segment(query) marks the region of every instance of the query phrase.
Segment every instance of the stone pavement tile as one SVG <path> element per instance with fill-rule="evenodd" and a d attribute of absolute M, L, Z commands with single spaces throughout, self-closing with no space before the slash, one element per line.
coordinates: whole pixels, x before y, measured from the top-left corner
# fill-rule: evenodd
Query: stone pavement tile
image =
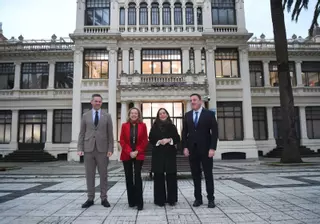
<path fill-rule="evenodd" d="M 320 223 L 320 216 L 310 211 L 301 209 L 302 210 L 294 211 L 288 211 L 284 212 L 285 214 L 290 216 L 294 218 L 295 219 L 302 221 L 306 220 L 307 219 L 318 219 Z"/>
<path fill-rule="evenodd" d="M 158 224 L 165 224 L 169 223 L 167 222 L 167 218 L 164 214 L 164 216 L 142 216 L 138 215 L 137 218 L 136 223 L 143 224 L 157 223 Z"/>
<path fill-rule="evenodd" d="M 61 217 L 57 216 L 59 217 L 49 216 L 51 217 L 48 217 L 40 222 L 39 224 L 70 224 L 77 218 L 72 216 L 65 217 Z"/>
<path fill-rule="evenodd" d="M 45 218 L 43 217 L 22 217 L 24 216 L 20 217 L 11 221 L 10 220 L 10 224 L 36 224 L 43 220 Z"/>
<path fill-rule="evenodd" d="M 104 221 L 106 217 L 94 217 L 96 216 L 90 217 L 80 217 L 82 216 L 78 217 L 71 223 L 74 224 L 89 224 L 87 223 L 94 224 L 102 224 Z"/>
<path fill-rule="evenodd" d="M 281 221 L 290 220 L 294 219 L 292 217 L 285 214 L 281 212 L 262 212 L 258 213 L 254 213 L 263 219 L 267 221 Z"/>
<path fill-rule="evenodd" d="M 0 217 L 0 224 L 10 224 L 12 220 L 16 219 L 18 217 L 12 216 L 8 216 L 4 217 Z"/>
<path fill-rule="evenodd" d="M 177 209 L 173 208 L 174 209 L 167 210 L 167 215 L 186 215 L 193 214 L 193 210 L 190 208 L 181 209 Z"/>
<path fill-rule="evenodd" d="M 109 215 L 112 209 L 112 207 L 108 208 L 106 208 L 102 206 L 91 206 L 91 207 L 85 210 L 80 216 L 87 217 L 105 217 Z"/>
<path fill-rule="evenodd" d="M 198 216 L 202 224 L 214 224 L 212 223 L 217 224 L 234 224 L 234 223 L 229 217 L 225 216 L 217 216 L 207 215 L 205 216 L 201 215 L 199 216 Z"/>
<path fill-rule="evenodd" d="M 102 223 L 105 224 L 136 224 L 136 215 L 134 216 L 108 216 L 104 222 Z"/>
<path fill-rule="evenodd" d="M 227 199 L 221 200 L 217 199 L 219 200 L 215 200 L 217 206 L 222 207 L 237 207 L 241 206 L 240 204 L 231 199 Z"/>
<path fill-rule="evenodd" d="M 223 212 L 228 214 L 237 213 L 250 213 L 250 212 L 247 208 L 243 207 L 220 207 L 220 208 Z"/>
<path fill-rule="evenodd" d="M 229 218 L 233 221 L 237 223 L 245 223 L 256 222 L 260 222 L 264 221 L 264 220 L 255 214 L 253 213 L 240 213 L 236 214 L 227 214 Z"/>
<path fill-rule="evenodd" d="M 302 221 L 291 219 L 293 220 L 278 221 L 272 221 L 268 223 L 273 224 L 306 224 L 304 223 L 311 224 L 319 224 L 319 221 L 315 223 L 304 222 L 300 222 Z"/>
<path fill-rule="evenodd" d="M 193 208 L 193 210 L 198 216 L 203 215 L 207 215 L 209 214 L 215 216 L 219 216 L 224 215 L 224 214 L 221 209 L 217 207 L 215 208 L 214 209 L 201 206 L 199 207 Z"/>
<path fill-rule="evenodd" d="M 0 213 L 0 218 L 3 217 L 9 216 L 13 216 L 18 217 L 26 214 L 30 212 L 33 209 L 21 209 L 19 210 L 14 207 L 15 208 L 12 208 L 3 212 Z"/>
<path fill-rule="evenodd" d="M 37 186 L 41 185 L 39 184 L 35 184 L 19 183 L 14 183 L 16 184 L 8 183 L 9 184 L 5 183 L 1 183 L 0 186 L 0 190 L 24 190 Z"/>
<path fill-rule="evenodd" d="M 187 215 L 167 215 L 168 223 L 177 224 L 199 224 L 201 223 L 197 216 L 194 214 L 191 214 Z"/>

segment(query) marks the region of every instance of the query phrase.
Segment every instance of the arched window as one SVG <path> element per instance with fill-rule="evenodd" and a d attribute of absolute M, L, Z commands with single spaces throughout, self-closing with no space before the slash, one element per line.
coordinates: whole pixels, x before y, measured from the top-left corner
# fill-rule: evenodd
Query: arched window
<path fill-rule="evenodd" d="M 194 25 L 194 15 L 193 4 L 190 2 L 189 2 L 187 3 L 186 4 L 185 14 L 186 18 L 186 25 Z"/>
<path fill-rule="evenodd" d="M 212 10 L 212 24 L 215 25 L 235 25 L 236 23 L 235 4 L 235 0 L 211 0 Z"/>
<path fill-rule="evenodd" d="M 206 52 L 204 47 L 201 51 L 201 68 L 202 72 L 206 73 Z"/>
<path fill-rule="evenodd" d="M 159 17 L 159 4 L 155 2 L 151 4 L 151 25 L 158 25 L 160 24 Z"/>
<path fill-rule="evenodd" d="M 202 9 L 203 8 L 199 7 L 197 9 L 197 25 L 203 25 L 203 22 Z"/>
<path fill-rule="evenodd" d="M 163 25 L 171 25 L 171 10 L 170 3 L 166 2 L 164 2 L 163 5 L 162 13 L 163 15 Z"/>
<path fill-rule="evenodd" d="M 133 3 L 129 3 L 128 12 L 128 25 L 136 25 L 136 4 L 132 2 Z"/>
<path fill-rule="evenodd" d="M 189 68 L 191 72 L 191 73 L 195 73 L 195 60 L 194 49 L 192 48 L 190 48 L 189 53 Z"/>
<path fill-rule="evenodd" d="M 174 25 L 181 25 L 183 24 L 182 17 L 182 7 L 181 3 L 178 2 L 174 4 Z"/>
<path fill-rule="evenodd" d="M 140 4 L 139 15 L 139 24 L 142 25 L 148 25 L 148 12 L 147 3 L 143 2 Z"/>
<path fill-rule="evenodd" d="M 125 8 L 123 7 L 120 8 L 119 17 L 119 25 L 125 25 Z"/>

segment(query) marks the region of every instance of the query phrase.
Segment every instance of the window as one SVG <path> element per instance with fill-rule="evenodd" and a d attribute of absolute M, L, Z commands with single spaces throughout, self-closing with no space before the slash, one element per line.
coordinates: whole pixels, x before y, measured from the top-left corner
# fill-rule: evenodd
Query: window
<path fill-rule="evenodd" d="M 250 79 L 251 87 L 260 87 L 264 86 L 263 68 L 262 62 L 260 61 L 250 61 L 249 64 L 250 75 Z"/>
<path fill-rule="evenodd" d="M 22 64 L 21 75 L 21 88 L 24 89 L 45 89 L 48 87 L 48 83 L 49 67 L 48 63 L 24 63 Z"/>
<path fill-rule="evenodd" d="M 174 6 L 174 25 L 181 25 L 183 24 L 182 17 L 182 10 L 181 3 L 175 3 Z"/>
<path fill-rule="evenodd" d="M 281 108 L 279 107 L 274 107 L 272 108 L 273 118 L 274 138 L 277 140 L 282 139 L 281 134 L 281 127 L 282 123 Z M 296 130 L 298 139 L 300 139 L 300 129 L 299 112 L 299 108 L 297 107 L 294 108 L 295 118 Z"/>
<path fill-rule="evenodd" d="M 65 110 L 54 110 L 53 127 L 53 143 L 69 143 L 71 142 L 72 124 L 72 111 L 71 109 L 67 109 Z"/>
<path fill-rule="evenodd" d="M 123 7 L 120 8 L 119 17 L 119 25 L 125 25 L 125 8 Z"/>
<path fill-rule="evenodd" d="M 181 50 L 177 49 L 163 49 L 159 50 L 153 49 L 146 49 L 142 50 L 142 74 L 181 74 L 182 71 Z"/>
<path fill-rule="evenodd" d="M 23 111 L 19 111 L 19 143 L 45 143 L 46 141 L 46 131 L 47 113 L 45 110 L 29 111 L 25 111 L 21 110 Z"/>
<path fill-rule="evenodd" d="M 106 25 L 110 25 L 110 0 L 87 0 L 86 3 L 86 25 L 92 25 L 97 26 Z"/>
<path fill-rule="evenodd" d="M 139 24 L 142 25 L 148 25 L 148 12 L 147 3 L 144 2 L 140 4 L 139 13 Z"/>
<path fill-rule="evenodd" d="M 201 68 L 202 72 L 204 72 L 205 74 L 206 70 L 206 50 L 203 48 L 201 51 Z"/>
<path fill-rule="evenodd" d="M 194 17 L 193 4 L 189 2 L 187 3 L 186 4 L 185 12 L 186 20 L 186 25 L 194 25 Z"/>
<path fill-rule="evenodd" d="M 306 116 L 307 134 L 308 138 L 311 139 L 320 139 L 320 107 L 318 106 L 316 107 L 307 107 L 305 108 Z"/>
<path fill-rule="evenodd" d="M 255 140 L 267 140 L 268 138 L 267 120 L 266 109 L 265 107 L 254 107 L 252 108 L 253 126 L 254 136 Z"/>
<path fill-rule="evenodd" d="M 117 77 L 119 80 L 122 71 L 123 69 L 122 70 L 123 64 L 122 55 L 122 51 L 119 47 L 117 55 L 117 65 L 118 77 Z"/>
<path fill-rule="evenodd" d="M 155 2 L 153 4 L 152 2 L 151 9 L 151 25 L 158 25 L 160 24 L 159 13 L 159 4 Z"/>
<path fill-rule="evenodd" d="M 235 0 L 211 0 L 212 10 L 212 25 L 236 25 L 235 5 Z"/>
<path fill-rule="evenodd" d="M 129 3 L 128 12 L 128 25 L 136 25 L 136 4 L 134 3 Z"/>
<path fill-rule="evenodd" d="M 130 48 L 129 53 L 129 74 L 133 74 L 134 72 L 134 52 L 132 48 Z"/>
<path fill-rule="evenodd" d="M 238 66 L 238 53 L 237 49 L 217 49 L 215 52 L 215 63 L 216 77 L 220 78 L 233 77 L 239 77 Z"/>
<path fill-rule="evenodd" d="M 14 85 L 15 65 L 12 63 L 3 63 L 5 64 L 0 64 L 0 90 L 3 89 L 13 89 Z"/>
<path fill-rule="evenodd" d="M 163 25 L 171 25 L 171 10 L 170 3 L 166 2 L 164 3 L 163 4 L 163 10 L 162 8 L 163 12 L 162 10 L 163 18 Z"/>
<path fill-rule="evenodd" d="M 202 9 L 203 8 L 199 7 L 197 9 L 197 24 L 199 25 L 203 25 L 203 22 Z"/>
<path fill-rule="evenodd" d="M 74 63 L 72 62 L 57 62 L 55 66 L 55 88 L 73 88 L 73 75 Z"/>
<path fill-rule="evenodd" d="M 320 62 L 304 62 L 301 64 L 302 74 L 302 78 L 304 86 L 308 86 L 311 87 L 316 86 L 320 86 Z"/>
<path fill-rule="evenodd" d="M 219 140 L 225 140 L 229 141 L 236 140 L 243 140 L 243 131 L 242 110 L 242 102 L 218 102 L 217 105 L 217 118 L 219 134 Z"/>
<path fill-rule="evenodd" d="M 195 73 L 195 60 L 194 51 L 192 47 L 189 51 L 189 67 L 191 72 L 194 73 Z"/>
<path fill-rule="evenodd" d="M 12 112 L 10 111 L 0 111 L 0 144 L 6 144 L 10 143 L 11 139 L 11 130 L 12 116 Z"/>
<path fill-rule="evenodd" d="M 104 79 L 108 78 L 109 72 L 108 55 L 108 51 L 106 50 L 85 50 L 84 55 L 85 64 L 84 71 L 84 79 Z"/>
<path fill-rule="evenodd" d="M 277 67 L 277 62 L 272 61 L 274 62 L 269 62 L 269 66 L 270 80 L 270 85 L 274 87 L 279 86 L 279 83 Z M 296 81 L 295 66 L 294 62 L 289 62 L 289 69 L 290 73 L 291 81 L 292 86 L 296 86 Z"/>

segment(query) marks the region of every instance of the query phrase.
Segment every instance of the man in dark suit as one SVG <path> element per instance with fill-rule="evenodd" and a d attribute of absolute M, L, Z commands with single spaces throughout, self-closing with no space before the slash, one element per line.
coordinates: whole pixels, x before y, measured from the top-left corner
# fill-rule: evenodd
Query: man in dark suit
<path fill-rule="evenodd" d="M 208 208 L 215 208 L 213 175 L 212 171 L 213 167 L 213 158 L 217 146 L 218 132 L 217 122 L 214 113 L 202 107 L 202 102 L 200 94 L 192 94 L 190 97 L 190 101 L 192 110 L 185 114 L 183 126 L 182 141 L 184 149 L 184 155 L 189 158 L 190 166 L 194 184 L 194 192 L 195 200 L 193 206 L 197 207 L 203 204 L 201 189 L 201 164 L 205 178 L 208 202 Z"/>

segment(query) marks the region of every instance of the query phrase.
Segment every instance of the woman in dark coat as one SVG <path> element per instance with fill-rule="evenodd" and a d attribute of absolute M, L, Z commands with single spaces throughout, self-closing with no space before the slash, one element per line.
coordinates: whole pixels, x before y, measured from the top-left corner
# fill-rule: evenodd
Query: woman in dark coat
<path fill-rule="evenodd" d="M 154 203 L 159 206 L 163 206 L 167 202 L 173 207 L 177 201 L 177 191 L 178 193 L 177 178 L 176 157 L 177 151 L 175 145 L 180 142 L 180 137 L 177 131 L 176 127 L 172 122 L 168 113 L 166 109 L 160 108 L 157 114 L 156 119 L 150 131 L 149 136 L 149 140 L 153 147 L 152 154 L 152 172 L 154 172 Z"/>

